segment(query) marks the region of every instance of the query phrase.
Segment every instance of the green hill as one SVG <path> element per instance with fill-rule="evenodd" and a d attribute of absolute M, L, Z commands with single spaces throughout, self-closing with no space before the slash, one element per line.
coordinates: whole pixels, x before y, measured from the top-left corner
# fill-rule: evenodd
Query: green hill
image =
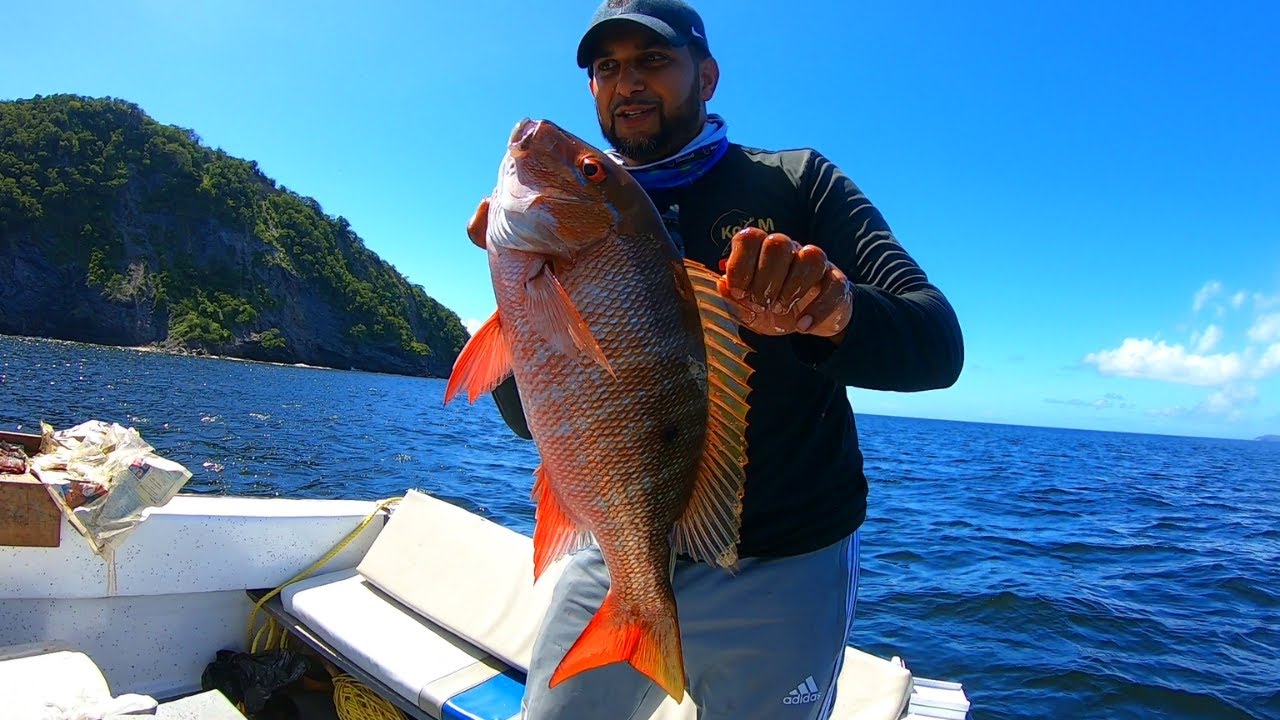
<path fill-rule="evenodd" d="M 369 250 L 343 217 L 328 217 L 314 199 L 298 195 L 265 176 L 255 164 L 204 146 L 193 131 L 157 123 L 134 104 L 114 99 L 59 95 L 0 103 L 0 333 L 133 346 L 152 345 L 168 350 L 426 376 L 446 376 L 468 335 L 457 317 Z"/>

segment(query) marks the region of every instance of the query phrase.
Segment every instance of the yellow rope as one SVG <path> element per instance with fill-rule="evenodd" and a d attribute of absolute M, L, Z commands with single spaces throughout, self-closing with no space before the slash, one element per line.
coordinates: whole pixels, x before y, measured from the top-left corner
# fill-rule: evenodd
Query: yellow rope
<path fill-rule="evenodd" d="M 268 616 L 266 623 L 255 631 L 255 627 L 258 613 L 267 602 L 289 585 L 306 578 L 335 557 L 363 532 L 378 514 L 403 498 L 393 497 L 380 502 L 370 514 L 351 532 L 320 559 L 287 581 L 266 594 L 256 602 L 250 614 L 246 642 L 250 653 L 258 652 L 259 648 L 258 642 L 262 639 L 265 631 L 266 637 L 261 649 L 266 650 L 284 647 L 288 633 L 285 629 L 279 626 L 274 617 Z"/>
<path fill-rule="evenodd" d="M 334 703 L 340 720 L 404 720 L 405 716 L 399 709 L 352 676 L 343 674 L 334 677 Z"/>

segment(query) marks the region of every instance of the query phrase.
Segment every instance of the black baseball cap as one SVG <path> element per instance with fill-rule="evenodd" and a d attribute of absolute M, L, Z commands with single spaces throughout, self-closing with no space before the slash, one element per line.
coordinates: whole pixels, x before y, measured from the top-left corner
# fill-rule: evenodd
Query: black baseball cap
<path fill-rule="evenodd" d="M 608 25 L 627 21 L 641 24 L 655 32 L 674 47 L 682 47 L 691 42 L 698 42 L 709 52 L 703 21 L 696 11 L 683 0 L 605 0 L 595 12 L 577 50 L 577 61 L 580 68 L 587 68 L 592 60 L 593 45 L 600 29 Z"/>

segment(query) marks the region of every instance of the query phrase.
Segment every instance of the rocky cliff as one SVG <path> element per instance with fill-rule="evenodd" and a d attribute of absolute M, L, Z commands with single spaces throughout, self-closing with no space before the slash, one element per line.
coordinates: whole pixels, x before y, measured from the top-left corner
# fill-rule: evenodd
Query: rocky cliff
<path fill-rule="evenodd" d="M 133 346 L 153 345 L 167 350 L 415 375 L 446 376 L 468 335 L 457 317 L 369 250 L 343 217 L 328 217 L 314 199 L 298 195 L 265 176 L 255 164 L 204 146 L 192 131 L 157 123 L 133 103 L 63 95 L 0 103 L 0 333 Z"/>

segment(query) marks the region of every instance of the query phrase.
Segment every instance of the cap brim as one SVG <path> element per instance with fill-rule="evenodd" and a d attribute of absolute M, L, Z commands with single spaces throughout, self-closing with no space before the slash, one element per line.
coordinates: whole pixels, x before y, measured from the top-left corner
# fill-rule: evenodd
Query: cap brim
<path fill-rule="evenodd" d="M 669 43 L 677 47 L 682 46 L 687 42 L 670 25 L 655 18 L 649 16 L 637 14 L 620 14 L 601 21 L 592 26 L 584 35 L 578 47 L 577 54 L 577 61 L 580 68 L 587 68 L 592 60 L 591 53 L 595 40 L 604 29 L 616 26 L 623 22 L 630 22 L 638 24 L 652 30 Z"/>

